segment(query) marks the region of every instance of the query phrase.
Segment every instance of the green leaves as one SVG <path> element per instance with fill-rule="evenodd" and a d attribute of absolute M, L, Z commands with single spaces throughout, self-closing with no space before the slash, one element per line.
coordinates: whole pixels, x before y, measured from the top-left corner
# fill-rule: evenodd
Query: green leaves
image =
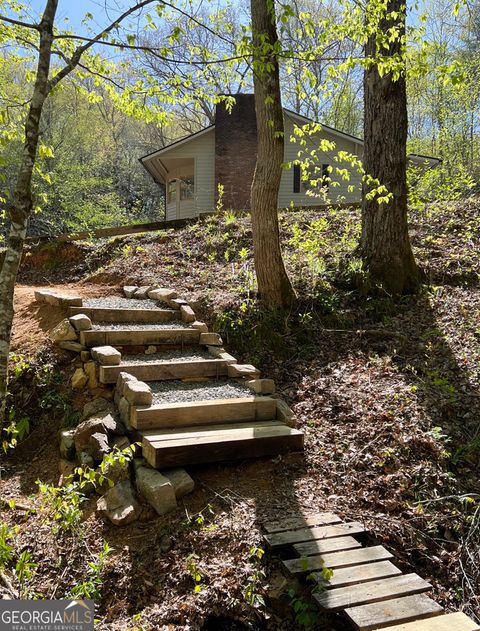
<path fill-rule="evenodd" d="M 54 152 L 52 147 L 41 144 L 40 144 L 38 148 L 38 154 L 40 158 L 53 158 L 54 156 Z"/>

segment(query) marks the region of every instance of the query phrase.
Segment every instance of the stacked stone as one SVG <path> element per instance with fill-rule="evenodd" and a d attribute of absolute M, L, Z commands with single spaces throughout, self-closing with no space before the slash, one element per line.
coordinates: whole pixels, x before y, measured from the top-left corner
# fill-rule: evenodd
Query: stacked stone
<path fill-rule="evenodd" d="M 131 443 L 127 435 L 127 429 L 116 415 L 114 405 L 105 399 L 97 398 L 85 405 L 83 409 L 82 420 L 76 429 L 60 431 L 60 486 L 68 483 L 75 475 L 76 467 L 95 469 L 97 476 L 104 478 L 103 484 L 89 485 L 84 489 L 87 493 L 97 493 L 101 496 L 97 502 L 97 510 L 104 515 L 115 525 L 126 525 L 141 517 L 146 512 L 138 495 L 160 516 L 177 508 L 177 500 L 194 490 L 194 481 L 184 469 L 178 468 L 160 472 L 150 467 L 143 458 L 136 458 L 130 463 L 128 458 L 107 460 L 102 464 L 104 457 L 115 451 L 130 451 Z"/>

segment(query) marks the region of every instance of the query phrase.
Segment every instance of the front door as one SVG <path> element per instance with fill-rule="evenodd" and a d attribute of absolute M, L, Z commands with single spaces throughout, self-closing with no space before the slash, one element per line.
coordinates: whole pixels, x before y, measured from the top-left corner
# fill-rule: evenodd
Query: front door
<path fill-rule="evenodd" d="M 194 158 L 184 159 L 171 160 L 168 164 L 170 168 L 170 178 L 167 184 L 167 219 L 182 219 L 195 216 L 196 205 L 195 202 L 195 180 L 194 176 L 195 166 Z"/>
<path fill-rule="evenodd" d="M 180 218 L 180 179 L 173 179 L 168 182 L 167 193 L 167 219 L 169 220 L 176 219 Z"/>

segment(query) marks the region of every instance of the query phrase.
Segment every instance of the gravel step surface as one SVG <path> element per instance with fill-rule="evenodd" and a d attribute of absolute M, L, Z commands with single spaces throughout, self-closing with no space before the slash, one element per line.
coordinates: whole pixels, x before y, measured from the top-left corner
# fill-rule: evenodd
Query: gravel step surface
<path fill-rule="evenodd" d="M 191 325 L 188 324 L 181 321 L 173 321 L 165 323 L 145 323 L 137 322 L 115 323 L 105 322 L 107 323 L 94 323 L 92 327 L 95 330 L 109 331 L 120 330 L 140 331 L 157 330 L 178 330 L 191 328 Z"/>
<path fill-rule="evenodd" d="M 210 380 L 201 382 L 184 383 L 180 381 L 158 382 L 148 382 L 153 392 L 153 404 L 200 401 L 205 400 L 213 400 L 246 397 L 252 396 L 252 392 L 249 388 L 238 383 L 227 382 L 226 380 Z"/>
<path fill-rule="evenodd" d="M 165 304 L 158 301 L 147 299 L 143 300 L 137 299 L 131 299 L 118 296 L 108 296 L 110 297 L 88 298 L 83 299 L 83 306 L 88 307 L 134 309 L 163 309 L 168 308 Z"/>
<path fill-rule="evenodd" d="M 201 360 L 211 360 L 216 358 L 207 351 L 183 352 L 179 350 L 175 350 L 158 353 L 148 354 L 133 354 L 123 356 L 122 365 L 127 364 L 166 363 L 164 362 L 181 362 Z"/>

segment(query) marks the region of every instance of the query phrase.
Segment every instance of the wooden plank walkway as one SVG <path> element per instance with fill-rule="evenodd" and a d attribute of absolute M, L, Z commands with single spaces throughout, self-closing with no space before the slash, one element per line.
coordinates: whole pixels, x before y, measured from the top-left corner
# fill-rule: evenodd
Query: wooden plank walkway
<path fill-rule="evenodd" d="M 357 522 L 345 523 L 333 513 L 327 512 L 263 523 L 265 541 L 272 550 L 279 550 L 285 555 L 292 554 L 292 558 L 283 559 L 283 564 L 287 571 L 294 575 L 307 574 L 325 589 L 312 595 L 321 610 L 333 612 L 341 612 L 353 628 L 362 631 L 480 631 L 480 626 L 462 613 L 445 614 L 444 609 L 424 593 L 431 590 L 431 585 L 415 573 L 404 574 L 392 563 L 393 555 L 381 545 L 364 547 L 354 536 L 365 533 L 364 527 Z M 326 582 L 321 571 L 324 567 L 333 570 L 333 576 Z"/>

